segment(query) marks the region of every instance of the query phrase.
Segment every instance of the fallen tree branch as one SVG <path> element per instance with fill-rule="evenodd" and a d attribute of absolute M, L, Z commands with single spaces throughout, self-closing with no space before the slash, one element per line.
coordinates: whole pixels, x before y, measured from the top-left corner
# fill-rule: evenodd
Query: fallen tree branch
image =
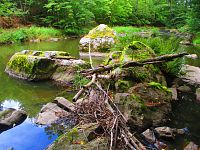
<path fill-rule="evenodd" d="M 90 74 L 99 73 L 107 71 L 109 71 L 116 68 L 122 66 L 120 67 L 125 68 L 137 66 L 141 66 L 149 64 L 155 64 L 162 63 L 174 60 L 174 59 L 182 57 L 186 55 L 188 55 L 188 53 L 184 52 L 183 53 L 175 54 L 171 54 L 159 56 L 157 57 L 144 60 L 135 61 L 131 61 L 124 63 L 117 63 L 110 65 L 105 66 L 101 66 L 97 67 L 98 68 L 84 70 L 80 71 L 80 73 L 85 74 Z"/>
<path fill-rule="evenodd" d="M 92 80 L 87 84 L 82 87 L 79 91 L 73 98 L 73 102 L 76 102 L 77 100 L 85 90 L 86 89 L 88 88 L 95 82 L 96 78 L 96 74 L 93 74 L 92 76 Z"/>

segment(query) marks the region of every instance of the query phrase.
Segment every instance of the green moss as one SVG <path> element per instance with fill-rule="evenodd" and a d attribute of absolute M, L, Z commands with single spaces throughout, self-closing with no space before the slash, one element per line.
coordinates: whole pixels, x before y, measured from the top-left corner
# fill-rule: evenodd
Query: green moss
<path fill-rule="evenodd" d="M 144 110 L 147 108 L 145 105 L 144 101 L 137 95 L 136 94 L 132 94 L 131 96 L 133 100 L 140 104 L 141 109 Z"/>
<path fill-rule="evenodd" d="M 147 84 L 150 85 L 150 86 L 160 90 L 162 90 L 168 93 L 171 93 L 171 89 L 170 91 L 166 86 L 164 86 L 159 83 L 155 82 L 151 82 Z"/>
<path fill-rule="evenodd" d="M 104 28 L 104 30 L 102 31 L 98 30 L 99 25 L 98 27 L 97 25 L 97 27 L 90 31 L 90 33 L 84 37 L 94 39 L 100 37 L 111 37 L 115 38 L 117 36 L 114 34 L 114 30 L 113 29 L 108 27 Z"/>
<path fill-rule="evenodd" d="M 129 68 L 129 70 L 132 74 L 132 80 L 139 81 L 139 82 L 144 81 L 142 82 L 147 81 L 150 79 L 151 75 L 149 71 L 149 70 L 144 67 L 143 68 L 141 67 L 131 67 L 133 68 Z"/>
<path fill-rule="evenodd" d="M 131 81 L 119 80 L 115 83 L 115 87 L 118 92 L 122 92 L 126 91 L 131 87 L 130 82 Z"/>
<path fill-rule="evenodd" d="M 28 56 L 26 55 L 14 55 L 11 59 L 8 64 L 8 67 L 18 73 L 23 72 L 25 72 L 27 74 L 32 74 L 33 68 L 35 63 L 31 62 L 28 62 Z"/>
<path fill-rule="evenodd" d="M 85 85 L 91 81 L 89 80 L 83 76 L 79 74 L 76 74 L 72 82 L 73 82 L 73 85 L 77 88 L 79 88 L 83 86 L 84 85 Z"/>
<path fill-rule="evenodd" d="M 20 54 L 21 53 L 13 55 L 9 62 L 8 62 L 6 70 L 9 71 L 7 70 L 11 71 L 14 75 L 24 78 L 27 78 L 31 80 L 34 79 L 49 79 L 55 69 L 55 65 L 53 60 L 47 59 L 43 57 Z"/>

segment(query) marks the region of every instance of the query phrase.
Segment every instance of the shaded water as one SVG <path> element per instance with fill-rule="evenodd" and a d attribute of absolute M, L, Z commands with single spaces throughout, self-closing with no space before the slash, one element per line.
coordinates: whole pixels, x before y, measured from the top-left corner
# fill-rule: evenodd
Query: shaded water
<path fill-rule="evenodd" d="M 33 43 L 17 44 L 0 46 L 0 104 L 0 108 L 6 108 L 13 107 L 25 110 L 28 114 L 28 118 L 25 122 L 18 126 L 11 129 L 0 134 L 0 150 L 5 150 L 10 147 L 12 147 L 16 150 L 41 150 L 45 148 L 49 144 L 58 136 L 53 134 L 47 135 L 51 132 L 47 132 L 45 127 L 39 127 L 34 124 L 34 118 L 40 110 L 43 104 L 51 101 L 58 95 L 61 90 L 53 84 L 49 82 L 28 82 L 21 80 L 15 79 L 10 77 L 4 72 L 6 64 L 11 56 L 16 52 L 26 49 L 35 50 L 60 50 L 68 52 L 73 56 L 78 56 L 78 40 L 68 39 L 70 40 L 66 40 L 57 42 L 47 42 Z"/>
<path fill-rule="evenodd" d="M 190 141 L 193 141 L 195 144 L 200 145 L 200 103 L 196 101 L 196 96 L 193 94 L 183 94 L 179 99 L 179 101 L 174 103 L 172 108 L 173 112 L 173 113 L 171 116 L 172 122 L 168 125 L 175 128 L 183 128 L 187 127 L 189 130 L 189 135 L 178 137 L 176 139 L 173 143 L 172 149 L 182 150 Z M 187 64 L 198 67 L 200 67 L 200 47 L 196 46 L 182 46 L 181 49 L 191 54 L 197 54 L 198 58 L 196 59 L 187 58 L 185 59 Z"/>

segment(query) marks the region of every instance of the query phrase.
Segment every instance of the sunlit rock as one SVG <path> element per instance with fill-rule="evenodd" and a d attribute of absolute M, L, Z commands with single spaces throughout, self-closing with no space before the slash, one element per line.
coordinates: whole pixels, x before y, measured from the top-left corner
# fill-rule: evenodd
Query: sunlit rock
<path fill-rule="evenodd" d="M 91 51 L 108 51 L 108 50 L 115 42 L 116 32 L 112 29 L 108 27 L 108 26 L 104 24 L 100 24 L 100 25 L 93 29 L 85 36 L 80 40 L 80 46 L 79 46 L 81 51 L 89 51 L 89 46 L 91 49 Z"/>

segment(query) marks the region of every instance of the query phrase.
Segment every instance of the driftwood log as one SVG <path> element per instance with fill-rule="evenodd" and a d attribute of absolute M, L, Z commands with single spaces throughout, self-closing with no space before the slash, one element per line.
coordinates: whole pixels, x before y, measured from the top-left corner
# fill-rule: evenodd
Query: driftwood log
<path fill-rule="evenodd" d="M 144 60 L 136 61 L 131 61 L 123 63 L 116 63 L 111 65 L 101 66 L 100 66 L 96 68 L 84 70 L 80 71 L 81 74 L 85 74 L 89 75 L 90 73 L 90 75 L 96 73 L 101 73 L 103 72 L 112 70 L 118 67 L 127 68 L 129 67 L 142 66 L 149 64 L 156 64 L 172 61 L 177 58 L 183 57 L 184 56 L 189 54 L 185 52 L 177 54 L 171 54 L 159 56 L 157 57 Z"/>

